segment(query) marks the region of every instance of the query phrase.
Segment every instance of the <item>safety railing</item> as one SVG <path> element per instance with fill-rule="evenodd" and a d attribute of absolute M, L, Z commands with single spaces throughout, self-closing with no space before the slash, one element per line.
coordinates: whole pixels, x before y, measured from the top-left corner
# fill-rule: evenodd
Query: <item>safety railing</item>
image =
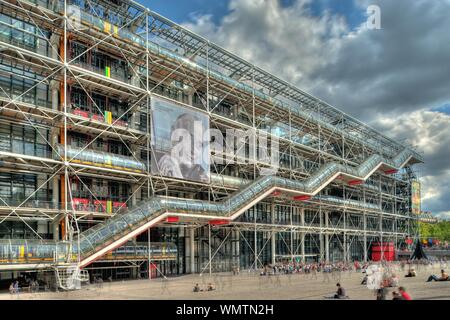
<path fill-rule="evenodd" d="M 114 201 L 83 199 L 87 201 L 80 202 L 79 199 L 72 199 L 74 200 L 67 203 L 67 210 L 72 210 L 76 212 L 100 213 L 114 214 L 125 213 L 130 209 L 127 204 L 122 202 L 120 203 Z M 11 210 L 11 208 L 15 209 L 50 210 L 65 210 L 65 203 L 58 202 L 54 202 L 50 200 L 44 200 L 2 197 L 0 200 L 0 208 Z"/>
<path fill-rule="evenodd" d="M 77 261 L 77 251 L 71 250 L 69 242 L 57 241 L 34 240 L 8 239 L 0 239 L 0 264 L 58 264 Z M 147 243 L 128 243 L 110 252 L 105 259 L 141 257 L 153 257 L 156 259 L 172 259 L 177 257 L 177 247 L 174 243 L 168 242 L 151 242 L 149 254 Z"/>
<path fill-rule="evenodd" d="M 279 188 L 303 194 L 314 195 L 337 175 L 351 175 L 363 180 L 367 178 L 369 174 L 379 166 L 383 164 L 390 167 L 398 169 L 412 156 L 410 150 L 406 149 L 395 157 L 393 161 L 384 158 L 378 155 L 373 155 L 358 167 L 350 167 L 334 163 L 329 163 L 306 180 L 296 181 L 274 176 L 264 176 L 259 178 L 241 189 L 221 202 L 214 202 L 198 200 L 154 197 L 123 214 L 118 214 L 104 222 L 95 226 L 80 234 L 79 239 L 75 239 L 72 245 L 72 253 L 80 254 L 85 258 L 112 243 L 126 241 L 130 233 L 150 221 L 156 221 L 159 216 L 166 212 L 175 213 L 188 213 L 218 217 L 229 217 L 243 212 L 246 206 L 274 189 Z M 64 252 L 66 244 L 55 243 L 49 246 L 63 246 L 59 252 Z M 47 247 L 40 242 L 35 248 Z M 29 246 L 28 242 L 22 243 L 24 249 Z M 20 257 L 24 258 L 24 252 Z"/>
<path fill-rule="evenodd" d="M 394 161 L 387 160 L 378 155 L 373 155 L 358 167 L 348 167 L 334 162 L 326 165 L 309 178 L 303 181 L 296 181 L 274 176 L 263 176 L 238 191 L 221 202 L 214 202 L 195 200 L 155 197 L 123 215 L 117 215 L 105 222 L 96 226 L 81 234 L 79 249 L 85 256 L 119 239 L 149 221 L 155 219 L 165 212 L 176 213 L 194 213 L 198 215 L 205 215 L 221 217 L 228 217 L 239 212 L 244 207 L 273 188 L 281 188 L 312 195 L 320 189 L 334 176 L 338 174 L 354 176 L 363 180 L 379 165 L 384 164 L 393 168 L 399 168 L 411 155 L 410 151 L 406 149 L 397 156 Z"/>

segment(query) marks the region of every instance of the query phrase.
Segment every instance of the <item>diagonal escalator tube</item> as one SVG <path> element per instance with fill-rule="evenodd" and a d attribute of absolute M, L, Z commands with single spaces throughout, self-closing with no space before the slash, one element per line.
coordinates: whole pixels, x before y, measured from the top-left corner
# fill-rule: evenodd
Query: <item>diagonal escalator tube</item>
<path fill-rule="evenodd" d="M 314 196 L 334 180 L 339 177 L 347 177 L 351 179 L 366 180 L 381 167 L 392 169 L 400 169 L 413 159 L 415 153 L 409 149 L 405 149 L 391 160 L 384 158 L 379 155 L 372 155 L 357 167 L 351 167 L 336 163 L 327 163 L 310 177 L 302 181 L 297 181 L 275 176 L 262 176 L 220 202 L 215 202 L 200 200 L 153 197 L 137 207 L 124 214 L 118 214 L 110 219 L 80 234 L 79 241 L 75 241 L 73 248 L 73 253 L 79 253 L 82 257 L 81 265 L 85 266 L 110 250 L 126 242 L 137 235 L 136 230 L 143 227 L 147 228 L 161 220 L 163 215 L 182 215 L 186 214 L 211 218 L 216 218 L 233 220 L 254 204 L 260 201 L 275 190 L 279 190 L 306 195 Z"/>

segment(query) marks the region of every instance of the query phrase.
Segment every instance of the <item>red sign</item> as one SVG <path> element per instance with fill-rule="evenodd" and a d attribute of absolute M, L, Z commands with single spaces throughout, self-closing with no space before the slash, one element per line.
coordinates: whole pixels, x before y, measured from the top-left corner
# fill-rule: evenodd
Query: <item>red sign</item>
<path fill-rule="evenodd" d="M 302 196 L 297 196 L 293 198 L 294 200 L 303 201 L 310 200 L 311 198 L 311 196 L 305 195 L 300 195 Z"/>
<path fill-rule="evenodd" d="M 210 220 L 209 223 L 211 225 L 225 225 L 229 224 L 229 221 L 227 220 L 221 220 L 217 219 L 219 220 Z"/>
<path fill-rule="evenodd" d="M 364 183 L 364 181 L 362 180 L 352 180 L 347 183 L 350 185 L 360 185 Z"/>
<path fill-rule="evenodd" d="M 167 216 L 166 222 L 170 223 L 174 223 L 179 221 L 179 217 L 175 216 L 169 216 L 168 218 Z"/>
<path fill-rule="evenodd" d="M 394 243 L 392 242 L 385 242 L 381 243 L 379 242 L 375 242 L 373 243 L 372 244 L 372 260 L 374 261 L 378 261 L 382 260 L 387 261 L 394 261 L 395 259 L 395 250 Z"/>
<path fill-rule="evenodd" d="M 89 113 L 86 111 L 78 110 L 74 110 L 73 113 L 75 115 L 80 116 L 85 118 L 89 118 Z"/>

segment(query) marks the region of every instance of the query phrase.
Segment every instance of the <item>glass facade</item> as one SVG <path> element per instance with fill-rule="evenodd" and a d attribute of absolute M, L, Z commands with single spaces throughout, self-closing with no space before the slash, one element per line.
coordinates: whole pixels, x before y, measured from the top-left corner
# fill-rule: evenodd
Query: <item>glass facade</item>
<path fill-rule="evenodd" d="M 53 69 L 30 58 L 20 59 L 12 55 L 0 62 L 0 98 L 10 104 L 7 114 L 0 114 L 0 152 L 15 154 L 4 156 L 9 165 L 0 174 L 0 200 L 9 205 L 18 205 L 30 196 L 24 208 L 58 209 L 67 191 L 69 208 L 82 213 L 80 242 L 74 245 L 74 252 L 88 256 L 168 212 L 176 214 L 191 214 L 205 224 L 196 227 L 192 240 L 185 225 L 151 228 L 150 242 L 169 242 L 178 248 L 176 259 L 147 262 L 135 269 L 124 266 L 113 268 L 106 262 L 93 264 L 93 274 L 117 278 L 152 276 L 156 269 L 168 276 L 190 272 L 229 271 L 238 265 L 241 269 L 258 268 L 273 262 L 285 262 L 300 258 L 306 261 L 324 260 L 328 243 L 328 260 L 363 259 L 365 250 L 361 232 L 409 233 L 408 215 L 412 204 L 408 201 L 411 173 L 400 167 L 412 157 L 420 160 L 420 155 L 402 146 L 386 147 L 384 137 L 375 147 L 356 131 L 346 130 L 352 120 L 339 113 L 339 120 L 334 119 L 335 109 L 318 103 L 312 108 L 280 96 L 285 89 L 267 90 L 258 78 L 243 77 L 250 69 L 231 72 L 226 66 L 210 65 L 202 55 L 204 50 L 217 58 L 219 48 L 207 47 L 191 59 L 187 58 L 190 48 L 166 48 L 144 38 L 144 29 L 118 28 L 128 22 L 126 15 L 117 14 L 92 1 L 73 0 L 68 3 L 80 6 L 80 18 L 84 28 L 69 37 L 67 47 L 70 71 L 64 85 L 61 72 L 46 79 Z M 223 184 L 195 184 L 183 179 L 152 174 L 148 165 L 155 156 L 151 144 L 155 118 L 148 110 L 156 94 L 204 111 L 208 111 L 211 127 L 218 127 L 226 135 L 226 128 L 248 126 L 284 139 L 276 176 L 259 176 L 261 168 L 248 162 L 242 164 L 212 165 L 210 169 Z M 0 40 L 35 54 L 48 57 L 63 53 L 61 49 L 51 52 L 50 38 L 57 48 L 62 34 L 13 17 L 0 12 Z M 18 221 L 0 222 L 0 238 L 5 239 L 22 239 L 36 237 L 25 223 Z M 38 171 L 56 168 L 69 159 L 73 165 L 65 176 L 59 173 L 54 181 L 45 182 L 49 176 Z M 211 217 L 223 218 L 236 213 L 243 213 L 229 226 L 205 226 Z M 400 168 L 395 180 L 377 167 L 381 163 L 388 168 Z M 29 1 L 51 9 L 58 9 L 59 1 Z M 51 165 L 41 159 L 27 161 L 16 155 L 24 155 L 54 160 Z M 369 176 L 360 187 L 350 185 L 349 180 Z M 92 47 L 101 32 L 112 36 Z M 145 232 L 134 240 L 145 243 L 149 240 Z M 247 140 L 242 147 L 246 159 L 250 152 Z M 38 229 L 45 223 L 33 221 L 28 226 Z M 63 100 L 68 100 L 68 114 L 63 114 Z M 0 204 L 1 214 L 8 214 L 8 206 Z M 165 130 L 172 126 L 160 120 L 158 124 Z M 14 102 L 24 104 L 19 111 L 12 108 Z M 148 53 L 150 62 L 146 66 L 143 57 Z M 309 198 L 304 201 L 295 198 L 300 194 Z M 94 267 L 104 267 L 111 271 L 100 271 Z M 235 181 L 238 177 L 246 179 L 245 183 Z M 67 150 L 67 159 L 62 158 L 63 150 Z M 52 236 L 49 226 L 45 236 Z M 58 151 L 56 156 L 50 144 Z"/>

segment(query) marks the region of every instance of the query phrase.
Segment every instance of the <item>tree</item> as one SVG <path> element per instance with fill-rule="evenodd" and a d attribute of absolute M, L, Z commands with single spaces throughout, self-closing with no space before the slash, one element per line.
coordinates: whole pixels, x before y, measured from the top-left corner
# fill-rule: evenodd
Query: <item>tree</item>
<path fill-rule="evenodd" d="M 442 221 L 434 224 L 423 222 L 419 222 L 420 233 L 420 237 L 423 239 L 427 239 L 431 238 L 436 239 L 442 241 L 450 241 L 450 221 Z"/>

